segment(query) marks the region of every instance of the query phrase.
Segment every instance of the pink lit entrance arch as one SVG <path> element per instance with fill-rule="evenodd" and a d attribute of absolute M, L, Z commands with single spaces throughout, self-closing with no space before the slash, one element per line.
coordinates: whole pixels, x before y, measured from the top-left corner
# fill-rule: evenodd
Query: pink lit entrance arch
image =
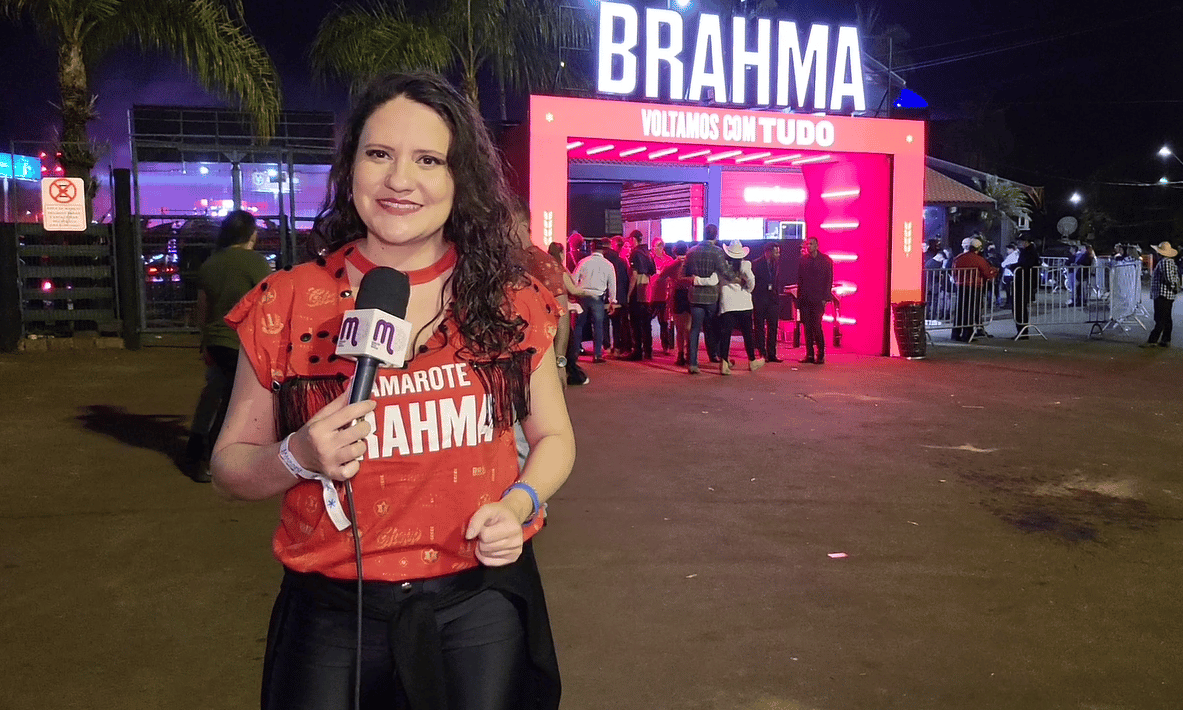
<path fill-rule="evenodd" d="M 543 246 L 566 240 L 568 163 L 572 159 L 652 166 L 718 166 L 724 171 L 759 171 L 766 190 L 768 175 L 788 167 L 800 172 L 792 184 L 798 188 L 803 178 L 807 195 L 804 208 L 807 236 L 818 238 L 824 251 L 835 258 L 835 277 L 842 300 L 843 350 L 864 354 L 899 354 L 890 332 L 890 304 L 921 298 L 919 254 L 922 250 L 925 127 L 922 122 L 833 116 L 820 116 L 584 99 L 532 96 L 528 138 L 529 190 L 533 239 Z M 708 203 L 720 196 L 707 194 Z"/>

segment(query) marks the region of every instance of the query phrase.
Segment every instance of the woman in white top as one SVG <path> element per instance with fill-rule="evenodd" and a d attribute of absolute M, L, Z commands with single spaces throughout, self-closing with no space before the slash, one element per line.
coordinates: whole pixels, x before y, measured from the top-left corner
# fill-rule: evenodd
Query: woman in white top
<path fill-rule="evenodd" d="M 756 371 L 765 364 L 764 358 L 757 358 L 753 347 L 752 330 L 752 319 L 753 303 L 751 294 L 754 289 L 755 283 L 751 262 L 745 259 L 750 250 L 737 240 L 727 245 L 723 251 L 740 277 L 736 283 L 723 283 L 720 288 L 720 314 L 719 343 L 717 351 L 720 355 L 720 374 L 729 375 L 731 371 L 730 349 L 732 332 L 738 327 L 742 336 L 751 371 Z"/>

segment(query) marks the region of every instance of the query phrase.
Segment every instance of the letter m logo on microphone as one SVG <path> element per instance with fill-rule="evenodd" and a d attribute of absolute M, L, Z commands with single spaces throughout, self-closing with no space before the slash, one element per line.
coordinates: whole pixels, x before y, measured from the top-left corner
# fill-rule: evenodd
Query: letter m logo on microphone
<path fill-rule="evenodd" d="M 360 323 L 360 319 L 356 316 L 346 317 L 343 321 L 338 343 L 343 343 L 348 341 L 351 346 L 356 347 L 358 344 L 358 331 Z"/>
<path fill-rule="evenodd" d="M 360 309 L 348 311 L 344 315 L 337 343 L 336 354 L 341 357 L 355 358 L 362 357 L 371 357 L 388 365 L 398 367 L 403 365 L 412 327 L 408 321 L 398 318 L 378 309 Z"/>
<path fill-rule="evenodd" d="M 394 324 L 384 319 L 379 319 L 374 328 L 372 340 L 376 345 L 381 346 L 385 345 L 386 355 L 393 355 L 395 351 L 396 328 Z"/>

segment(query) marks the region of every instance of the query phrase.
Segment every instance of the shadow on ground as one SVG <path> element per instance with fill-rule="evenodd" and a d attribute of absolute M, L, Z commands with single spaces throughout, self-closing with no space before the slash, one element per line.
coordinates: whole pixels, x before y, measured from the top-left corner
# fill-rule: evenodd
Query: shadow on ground
<path fill-rule="evenodd" d="M 134 414 L 121 407 L 106 405 L 87 405 L 77 419 L 85 429 L 110 437 L 131 446 L 163 453 L 175 461 L 179 461 L 190 433 L 184 416 L 172 414 L 162 415 Z"/>

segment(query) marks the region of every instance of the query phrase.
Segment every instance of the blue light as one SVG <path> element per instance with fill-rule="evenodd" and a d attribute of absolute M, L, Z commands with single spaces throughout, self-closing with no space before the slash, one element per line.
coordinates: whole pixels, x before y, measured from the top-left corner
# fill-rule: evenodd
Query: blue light
<path fill-rule="evenodd" d="M 906 88 L 901 88 L 900 93 L 894 105 L 895 108 L 912 109 L 921 109 L 928 108 L 930 104 L 917 93 Z"/>
<path fill-rule="evenodd" d="M 12 170 L 15 178 L 19 180 L 33 181 L 37 181 L 41 179 L 41 162 L 38 158 L 13 154 L 12 159 Z"/>
<path fill-rule="evenodd" d="M 12 161 L 12 155 L 7 153 L 0 153 L 0 178 L 9 179 L 14 177 Z"/>

